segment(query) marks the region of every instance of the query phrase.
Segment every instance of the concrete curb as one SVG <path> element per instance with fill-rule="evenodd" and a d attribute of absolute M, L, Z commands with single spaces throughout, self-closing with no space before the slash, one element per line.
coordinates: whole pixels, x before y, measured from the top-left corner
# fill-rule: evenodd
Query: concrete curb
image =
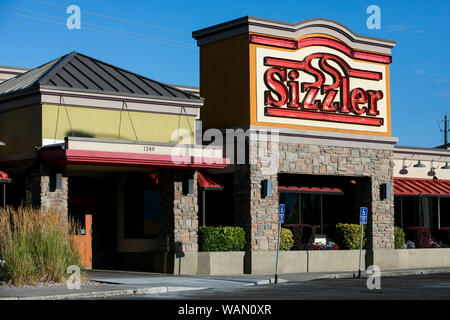
<path fill-rule="evenodd" d="M 140 295 L 155 294 L 172 292 L 185 291 L 199 290 L 208 288 L 204 287 L 164 287 L 152 287 L 131 289 L 100 291 L 84 293 L 67 294 L 53 295 L 44 296 L 22 297 L 14 297 L 0 298 L 0 300 L 60 300 L 67 299 L 88 298 L 109 297 L 113 296 L 132 295 Z"/>
<path fill-rule="evenodd" d="M 450 273 L 450 268 L 445 268 L 441 269 L 433 269 L 429 270 L 425 269 L 411 270 L 389 270 L 385 271 L 381 270 L 381 277 L 391 277 L 396 276 L 415 275 L 432 274 L 441 273 Z M 340 279 L 357 278 L 359 272 L 351 272 L 347 273 L 338 273 L 319 276 L 316 278 L 312 278 L 304 280 L 305 281 L 317 280 L 322 279 Z M 367 278 L 370 276 L 363 270 L 361 274 L 361 278 Z M 289 282 L 293 282 L 293 280 L 286 280 Z"/>

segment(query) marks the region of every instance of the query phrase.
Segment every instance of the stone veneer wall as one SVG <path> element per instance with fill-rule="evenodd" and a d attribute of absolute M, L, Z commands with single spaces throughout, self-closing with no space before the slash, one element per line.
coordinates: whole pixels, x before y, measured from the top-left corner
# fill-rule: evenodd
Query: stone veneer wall
<path fill-rule="evenodd" d="M 368 229 L 368 248 L 378 249 L 383 248 L 394 249 L 394 212 L 393 189 L 393 151 L 362 148 L 312 145 L 285 143 L 279 143 L 279 164 L 278 173 L 321 175 L 367 177 L 369 182 L 360 190 L 360 195 L 354 200 L 359 202 L 358 206 L 368 206 L 369 210 Z M 250 206 L 249 211 L 240 212 L 240 216 L 248 214 L 249 218 L 250 244 L 249 250 L 254 251 L 276 250 L 278 211 L 278 187 L 277 174 L 264 175 L 261 169 L 270 167 L 270 163 L 258 161 L 249 166 L 250 172 L 250 188 L 249 192 Z M 261 198 L 261 183 L 262 179 L 272 179 L 272 197 Z M 390 183 L 391 189 L 391 199 L 380 200 L 380 187 L 381 183 Z M 250 159 L 257 160 L 257 142 L 253 140 L 250 144 Z M 234 191 L 241 194 L 245 193 L 245 186 Z M 266 142 L 270 146 L 274 147 L 272 142 Z"/>
<path fill-rule="evenodd" d="M 159 177 L 159 230 L 160 228 L 159 236 L 160 250 L 167 252 L 198 252 L 198 238 L 197 234 L 198 228 L 198 204 L 197 199 L 198 195 L 197 180 L 197 174 L 192 171 L 184 170 L 161 170 Z M 187 179 L 194 179 L 194 194 L 188 194 L 183 189 L 183 181 L 187 181 Z"/>
<path fill-rule="evenodd" d="M 48 169 L 42 165 L 34 167 L 34 169 L 28 172 L 25 178 L 25 184 L 26 192 L 25 205 L 30 206 L 39 207 L 43 210 L 54 208 L 58 209 L 62 214 L 67 215 L 68 213 L 68 177 L 64 176 L 62 178 L 60 189 L 50 190 L 50 174 Z"/>

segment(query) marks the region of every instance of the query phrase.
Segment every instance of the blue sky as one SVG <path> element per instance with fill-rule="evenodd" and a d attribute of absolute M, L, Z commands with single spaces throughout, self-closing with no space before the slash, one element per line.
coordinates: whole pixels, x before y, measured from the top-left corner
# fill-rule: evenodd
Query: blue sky
<path fill-rule="evenodd" d="M 365 0 L 279 1 L 213 1 L 177 1 L 130 0 L 124 1 L 86 0 L 0 0 L 0 65 L 35 67 L 74 50 L 163 82 L 199 86 L 199 52 L 191 35 L 192 31 L 247 15 L 290 22 L 317 17 L 332 19 L 344 24 L 356 33 L 396 41 L 391 69 L 392 134 L 399 139 L 399 145 L 433 147 L 443 143 L 438 124 L 446 112 L 450 115 L 450 63 L 449 59 L 450 43 L 449 1 L 385 1 Z M 81 30 L 69 30 L 65 25 L 67 17 L 66 8 L 73 3 L 81 8 Z M 368 30 L 365 22 L 369 16 L 366 12 L 367 7 L 373 4 L 381 8 L 381 29 Z"/>

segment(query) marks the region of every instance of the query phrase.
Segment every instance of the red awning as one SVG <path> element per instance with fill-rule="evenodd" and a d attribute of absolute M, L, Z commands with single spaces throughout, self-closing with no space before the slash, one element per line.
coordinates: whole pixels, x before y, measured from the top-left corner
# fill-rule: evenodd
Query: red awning
<path fill-rule="evenodd" d="M 11 181 L 11 180 L 8 175 L 8 174 L 2 171 L 0 171 L 0 183 L 10 183 Z"/>
<path fill-rule="evenodd" d="M 280 186 L 279 185 L 278 190 L 284 192 L 297 192 L 302 193 L 323 194 L 332 194 L 336 195 L 339 194 L 343 194 L 342 190 L 338 188 L 317 187 L 293 186 Z"/>
<path fill-rule="evenodd" d="M 197 181 L 200 188 L 207 190 L 223 190 L 223 187 L 221 183 L 218 179 L 206 172 L 198 172 L 197 175 Z"/>
<path fill-rule="evenodd" d="M 425 179 L 403 178 L 394 178 L 394 195 L 400 196 L 403 195 L 414 195 L 437 196 L 450 196 L 450 180 L 441 180 Z"/>

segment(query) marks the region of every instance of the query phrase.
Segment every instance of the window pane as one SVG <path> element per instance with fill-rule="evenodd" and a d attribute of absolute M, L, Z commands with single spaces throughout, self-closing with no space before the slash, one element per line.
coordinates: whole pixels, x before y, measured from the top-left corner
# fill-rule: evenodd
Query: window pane
<path fill-rule="evenodd" d="M 301 224 L 307 224 L 315 226 L 320 226 L 321 221 L 320 220 L 320 212 L 321 208 L 320 199 L 320 195 L 316 194 L 301 194 Z"/>
<path fill-rule="evenodd" d="M 144 235 L 157 235 L 158 233 L 157 225 L 158 221 L 158 191 L 154 190 L 145 190 L 143 199 L 144 203 L 143 205 L 144 213 Z"/>
<path fill-rule="evenodd" d="M 299 195 L 296 193 L 281 193 L 280 196 L 280 203 L 285 204 L 285 224 L 298 224 L 299 222 L 299 216 L 298 207 Z"/>

